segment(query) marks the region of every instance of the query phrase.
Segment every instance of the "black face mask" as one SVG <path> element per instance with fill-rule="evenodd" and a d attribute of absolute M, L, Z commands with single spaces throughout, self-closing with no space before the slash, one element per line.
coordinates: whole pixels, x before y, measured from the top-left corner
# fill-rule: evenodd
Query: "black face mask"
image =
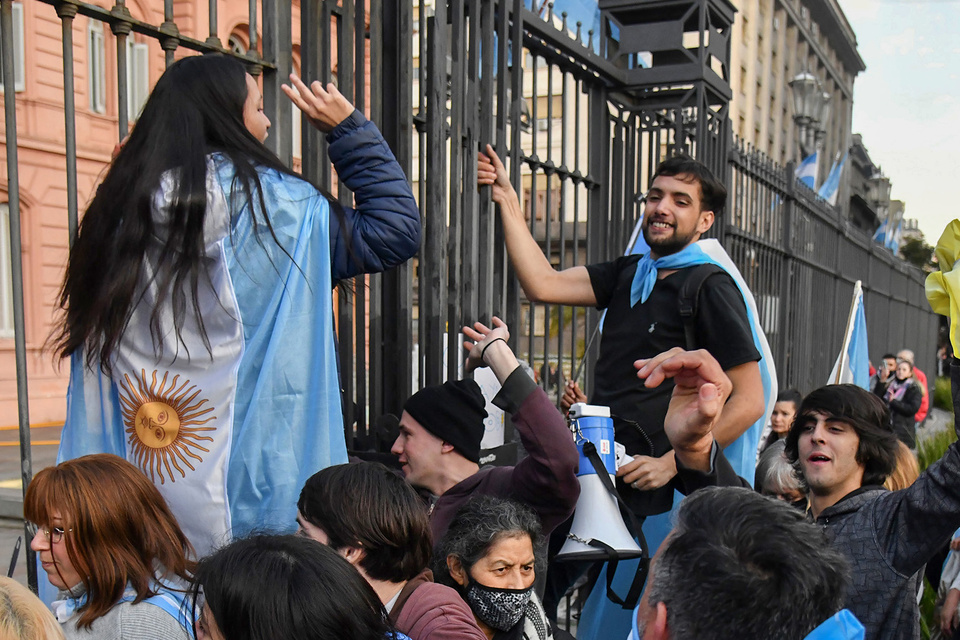
<path fill-rule="evenodd" d="M 532 594 L 533 586 L 525 589 L 509 589 L 495 588 L 482 585 L 471 579 L 465 594 L 465 599 L 477 618 L 492 628 L 501 631 L 507 631 L 517 624 L 523 616 Z"/>

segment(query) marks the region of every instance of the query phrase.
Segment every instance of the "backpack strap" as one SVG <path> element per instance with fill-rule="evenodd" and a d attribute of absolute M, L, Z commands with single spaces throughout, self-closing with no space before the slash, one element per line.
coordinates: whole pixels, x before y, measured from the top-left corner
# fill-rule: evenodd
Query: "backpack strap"
<path fill-rule="evenodd" d="M 685 341 L 685 349 L 690 350 L 697 349 L 695 337 L 695 323 L 698 311 L 699 296 L 703 285 L 710 276 L 724 271 L 720 266 L 710 263 L 694 266 L 680 289 L 678 305 L 680 314 L 684 329 Z"/>

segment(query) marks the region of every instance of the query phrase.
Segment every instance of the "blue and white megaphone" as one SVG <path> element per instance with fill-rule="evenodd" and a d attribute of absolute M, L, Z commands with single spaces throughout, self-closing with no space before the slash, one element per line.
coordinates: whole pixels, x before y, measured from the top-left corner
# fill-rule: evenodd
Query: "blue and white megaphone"
<path fill-rule="evenodd" d="M 592 461 L 584 453 L 584 447 L 588 442 L 594 445 L 612 485 L 616 468 L 613 420 L 608 407 L 577 403 L 572 406 L 569 413 L 576 443 L 580 456 L 578 477 L 581 489 L 580 496 L 567 539 L 557 556 L 556 560 L 608 560 L 611 548 L 620 559 L 642 557 L 643 552 L 628 530 L 621 515 L 616 498 L 605 486 Z"/>

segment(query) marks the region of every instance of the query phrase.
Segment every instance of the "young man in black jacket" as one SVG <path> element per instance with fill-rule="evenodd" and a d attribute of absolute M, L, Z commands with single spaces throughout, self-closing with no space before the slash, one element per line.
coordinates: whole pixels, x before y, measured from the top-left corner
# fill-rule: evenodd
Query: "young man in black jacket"
<path fill-rule="evenodd" d="M 852 581 L 844 603 L 866 627 L 866 639 L 888 640 L 920 637 L 916 592 L 923 566 L 960 525 L 960 444 L 952 444 L 941 460 L 933 464 L 907 489 L 890 493 L 880 485 L 895 466 L 896 437 L 890 425 L 889 412 L 877 396 L 852 385 L 832 385 L 815 390 L 804 399 L 787 439 L 786 456 L 797 465 L 809 490 L 810 514 L 852 565 Z M 637 361 L 638 375 L 653 387 L 669 377 L 676 383 L 664 427 L 675 450 L 683 484 L 688 491 L 711 484 L 743 485 L 720 454 L 711 433 L 731 384 L 716 361 L 705 351 L 688 352 L 676 349 L 649 360 Z M 960 364 L 955 360 L 951 367 L 955 407 L 960 410 Z"/>

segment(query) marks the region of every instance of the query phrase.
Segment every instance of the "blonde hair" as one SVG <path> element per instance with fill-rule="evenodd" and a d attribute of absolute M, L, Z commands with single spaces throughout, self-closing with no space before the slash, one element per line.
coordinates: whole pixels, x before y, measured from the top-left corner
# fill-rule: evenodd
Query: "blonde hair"
<path fill-rule="evenodd" d="M 64 640 L 64 636 L 59 625 L 50 611 L 32 592 L 11 578 L 0 577 L 0 640 Z"/>
<path fill-rule="evenodd" d="M 893 471 L 884 482 L 884 486 L 889 490 L 894 491 L 907 488 L 912 485 L 919 475 L 919 467 L 917 459 L 915 455 L 906 444 L 899 440 L 896 457 L 896 464 Z"/>

